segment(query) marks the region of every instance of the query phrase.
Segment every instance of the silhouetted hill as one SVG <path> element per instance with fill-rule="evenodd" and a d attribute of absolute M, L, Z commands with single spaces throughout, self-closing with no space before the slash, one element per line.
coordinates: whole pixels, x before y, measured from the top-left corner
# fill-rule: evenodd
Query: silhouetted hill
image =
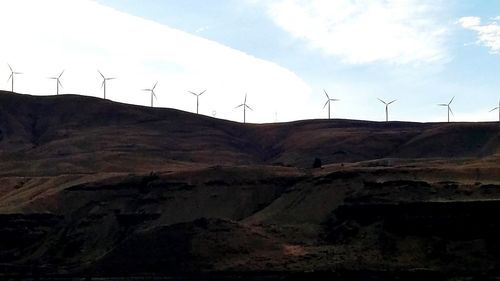
<path fill-rule="evenodd" d="M 279 276 L 286 273 L 325 272 L 324 280 L 354 275 L 364 280 L 381 278 L 438 276 L 442 279 L 499 274 L 500 226 L 493 215 L 500 209 L 500 130 L 498 123 L 443 123 L 375 122 L 351 120 L 312 120 L 272 124 L 243 124 L 175 110 L 134 106 L 89 97 L 69 95 L 41 97 L 0 92 L 0 279 L 29 275 L 74 276 L 142 276 L 204 273 L 233 274 L 273 273 Z M 322 168 L 312 169 L 314 158 L 321 158 Z M 309 280 L 312 276 L 305 274 L 302 278 Z"/>
<path fill-rule="evenodd" d="M 16 162 L 23 162 L 22 170 L 36 172 L 38 167 L 44 167 L 43 174 L 112 172 L 161 170 L 169 163 L 183 164 L 187 163 L 237 165 L 270 164 L 276 163 L 301 167 L 310 167 L 315 157 L 321 157 L 323 164 L 356 162 L 391 157 L 418 158 L 441 157 L 475 157 L 493 155 L 499 151 L 499 128 L 497 123 L 435 123 L 431 124 L 398 122 L 385 123 L 347 120 L 314 120 L 275 124 L 247 125 L 184 112 L 172 109 L 159 109 L 122 104 L 95 98 L 70 95 L 39 97 L 1 92 L 0 97 L 0 149 L 3 159 L 12 159 L 17 161 L 2 162 L 1 174 L 16 173 L 20 168 Z"/>

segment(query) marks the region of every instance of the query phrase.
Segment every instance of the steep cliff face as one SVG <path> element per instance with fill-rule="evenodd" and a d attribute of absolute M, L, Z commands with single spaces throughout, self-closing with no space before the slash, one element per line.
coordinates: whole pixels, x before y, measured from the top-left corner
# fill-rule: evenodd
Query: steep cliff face
<path fill-rule="evenodd" d="M 66 273 L 108 275 L 181 274 L 197 272 L 266 272 L 340 271 L 359 272 L 370 270 L 411 271 L 417 268 L 452 274 L 486 274 L 500 264 L 498 255 L 500 226 L 494 216 L 500 209 L 500 184 L 492 179 L 484 179 L 487 183 L 456 181 L 437 182 L 422 176 L 416 181 L 406 169 L 395 167 L 364 168 L 354 167 L 340 171 L 323 170 L 312 173 L 292 168 L 259 167 L 218 167 L 153 175 L 121 176 L 70 186 L 52 198 L 52 213 L 1 215 L 2 253 L 0 263 L 10 265 L 9 270 L 41 265 L 45 273 Z M 453 171 L 446 178 L 462 178 L 462 172 Z"/>
<path fill-rule="evenodd" d="M 5 274 L 34 272 L 38 274 L 115 275 L 181 274 L 197 272 L 299 272 L 322 271 L 332 273 L 392 272 L 417 274 L 474 275 L 495 274 L 499 264 L 500 226 L 494 216 L 500 209 L 500 127 L 495 123 L 424 124 L 395 122 L 384 123 L 344 120 L 316 120 L 277 124 L 245 125 L 168 109 L 151 109 L 78 96 L 36 97 L 0 93 L 0 273 Z M 313 159 L 320 157 L 324 168 L 311 170 Z"/>

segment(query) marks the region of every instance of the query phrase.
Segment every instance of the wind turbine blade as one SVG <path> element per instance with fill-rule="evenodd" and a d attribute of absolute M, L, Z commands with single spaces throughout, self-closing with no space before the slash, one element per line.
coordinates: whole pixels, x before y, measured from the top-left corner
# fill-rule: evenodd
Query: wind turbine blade
<path fill-rule="evenodd" d="M 381 99 L 380 98 L 376 98 L 381 102 L 382 102 L 382 103 L 387 105 L 387 103 Z"/>
<path fill-rule="evenodd" d="M 324 106 L 323 109 L 325 108 L 330 101 L 331 100 L 327 100 L 327 101 Z"/>
<path fill-rule="evenodd" d="M 13 74 L 12 72 L 7 81 L 7 82 L 10 81 L 11 77 L 12 79 Z"/>
<path fill-rule="evenodd" d="M 390 102 L 389 101 L 388 105 L 393 103 L 397 101 L 398 100 L 394 100 Z"/>
<path fill-rule="evenodd" d="M 11 72 L 13 72 L 13 70 L 11 66 L 10 65 L 9 63 L 8 66 Z"/>
<path fill-rule="evenodd" d="M 154 85 L 152 89 L 153 91 L 155 89 L 158 83 L 158 80 Z"/>
<path fill-rule="evenodd" d="M 65 71 L 64 69 L 58 77 L 58 78 L 62 78 L 61 77 Z"/>
<path fill-rule="evenodd" d="M 101 78 L 106 79 L 102 73 L 98 70 L 98 73 L 103 77 Z"/>
<path fill-rule="evenodd" d="M 153 91 L 150 89 L 142 89 L 142 91 Z"/>
<path fill-rule="evenodd" d="M 15 74 L 22 74 L 24 73 L 18 72 L 12 72 Z"/>
<path fill-rule="evenodd" d="M 244 104 L 246 104 L 247 96 L 247 92 L 245 95 Z"/>
<path fill-rule="evenodd" d="M 324 88 L 324 92 L 328 100 L 330 100 L 329 96 Z"/>
<path fill-rule="evenodd" d="M 448 104 L 449 105 L 452 103 L 455 97 L 453 97 Z"/>
<path fill-rule="evenodd" d="M 494 112 L 492 111 L 499 110 L 500 108 L 500 107 L 495 107 L 497 108 L 494 108 L 488 112 Z"/>
<path fill-rule="evenodd" d="M 197 94 L 191 91 L 188 91 L 188 93 L 190 93 L 196 96 L 197 96 Z"/>
<path fill-rule="evenodd" d="M 235 109 L 240 107 L 244 105 L 245 104 L 241 104 L 237 106 L 236 105 Z"/>
<path fill-rule="evenodd" d="M 157 97 L 154 91 L 151 91 L 153 96 L 154 96 L 155 99 L 157 99 Z"/>
<path fill-rule="evenodd" d="M 203 91 L 202 92 L 198 94 L 200 96 L 208 90 L 205 90 Z"/>
<path fill-rule="evenodd" d="M 252 111 L 254 110 L 250 107 L 251 106 L 246 105 L 245 104 L 246 107 Z"/>
<path fill-rule="evenodd" d="M 105 78 L 105 80 L 113 80 L 118 78 L 113 77 L 111 78 Z"/>
<path fill-rule="evenodd" d="M 104 79 L 101 85 L 101 88 L 103 88 L 105 84 L 106 79 L 105 81 Z"/>
<path fill-rule="evenodd" d="M 452 107 L 448 107 L 449 110 L 454 117 L 454 114 L 451 108 Z"/>
<path fill-rule="evenodd" d="M 340 99 L 330 99 L 333 101 L 340 101 Z"/>
<path fill-rule="evenodd" d="M 63 87 L 63 86 L 59 79 L 57 79 L 57 84 L 58 82 L 59 86 Z"/>
<path fill-rule="evenodd" d="M 436 104 L 439 106 L 448 106 L 448 104 Z"/>

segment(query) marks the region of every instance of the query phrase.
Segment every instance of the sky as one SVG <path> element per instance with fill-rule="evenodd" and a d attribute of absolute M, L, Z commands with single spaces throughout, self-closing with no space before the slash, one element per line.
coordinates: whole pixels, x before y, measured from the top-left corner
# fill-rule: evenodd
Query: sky
<path fill-rule="evenodd" d="M 200 98 L 200 114 L 242 122 L 242 108 L 235 108 L 247 98 L 247 103 L 254 111 L 247 111 L 247 121 L 254 123 L 278 122 L 329 117 L 324 91 L 340 101 L 332 103 L 331 113 L 334 118 L 385 121 L 385 107 L 378 99 L 389 101 L 398 100 L 389 106 L 389 120 L 431 122 L 447 121 L 447 110 L 436 104 L 447 103 L 454 97 L 452 121 L 497 121 L 499 112 L 488 112 L 500 103 L 500 1 L 488 0 L 470 1 L 446 0 L 126 0 L 1 0 L 0 5 L 0 89 L 11 90 L 9 63 L 14 71 L 24 73 L 15 76 L 15 92 L 34 95 L 55 95 L 57 82 L 47 78 L 57 76 L 63 71 L 61 93 L 103 97 L 102 81 L 98 69 L 107 77 L 117 78 L 107 82 L 107 99 L 119 102 L 150 106 L 150 93 L 146 91 L 158 81 L 154 106 L 196 112 L 196 97 L 187 91 L 205 92 Z"/>

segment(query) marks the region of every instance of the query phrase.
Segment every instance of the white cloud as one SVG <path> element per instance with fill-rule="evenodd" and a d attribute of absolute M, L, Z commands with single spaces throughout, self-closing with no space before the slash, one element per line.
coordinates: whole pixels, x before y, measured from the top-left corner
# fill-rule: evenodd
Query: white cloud
<path fill-rule="evenodd" d="M 197 28 L 195 31 L 195 33 L 201 33 L 206 31 L 210 29 L 212 27 L 208 26 L 204 26 Z"/>
<path fill-rule="evenodd" d="M 494 21 L 487 24 L 481 24 L 481 19 L 478 17 L 468 16 L 470 17 L 463 17 L 459 19 L 459 23 L 463 28 L 475 31 L 478 37 L 477 44 L 482 45 L 490 49 L 491 53 L 498 53 L 500 50 L 500 26 Z M 498 20 L 500 18 L 495 16 L 494 20 Z"/>
<path fill-rule="evenodd" d="M 463 17 L 459 19 L 459 23 L 465 28 L 470 28 L 475 27 L 480 25 L 480 19 L 479 17 L 475 17 L 471 16 L 472 17 Z"/>
<path fill-rule="evenodd" d="M 238 120 L 242 120 L 242 113 L 233 108 L 243 101 L 244 94 L 248 91 L 248 102 L 256 110 L 247 115 L 249 122 L 273 121 L 275 111 L 279 112 L 280 120 L 303 119 L 304 113 L 296 110 L 309 100 L 310 87 L 292 72 L 275 64 L 249 55 L 214 42 L 150 21 L 117 11 L 89 0 L 6 0 L 0 2 L 0 32 L 2 39 L 0 46 L 0 88 L 11 89 L 7 81 L 9 74 L 7 62 L 17 70 L 26 73 L 16 77 L 16 91 L 31 94 L 54 94 L 55 82 L 46 78 L 57 74 L 66 69 L 61 81 L 64 87 L 61 92 L 102 96 L 101 82 L 97 69 L 101 70 L 105 75 L 119 78 L 109 82 L 107 95 L 112 100 L 149 106 L 149 95 L 141 90 L 150 87 L 157 81 L 158 106 L 177 108 L 195 112 L 195 98 L 186 92 L 209 89 L 200 99 L 200 113 L 211 115 L 213 111 L 217 111 L 217 117 Z M 287 104 L 279 104 L 286 98 Z"/>
<path fill-rule="evenodd" d="M 311 48 L 322 50 L 325 54 L 336 56 L 346 63 L 353 64 L 360 64 L 378 62 L 384 62 L 394 64 L 416 64 L 440 62 L 449 60 L 443 42 L 447 29 L 437 23 L 434 19 L 438 13 L 441 1 L 419 0 L 361 0 L 357 1 L 347 0 L 286 0 L 260 1 L 252 0 L 266 6 L 269 14 L 276 24 L 296 38 L 300 39 L 308 43 Z"/>

